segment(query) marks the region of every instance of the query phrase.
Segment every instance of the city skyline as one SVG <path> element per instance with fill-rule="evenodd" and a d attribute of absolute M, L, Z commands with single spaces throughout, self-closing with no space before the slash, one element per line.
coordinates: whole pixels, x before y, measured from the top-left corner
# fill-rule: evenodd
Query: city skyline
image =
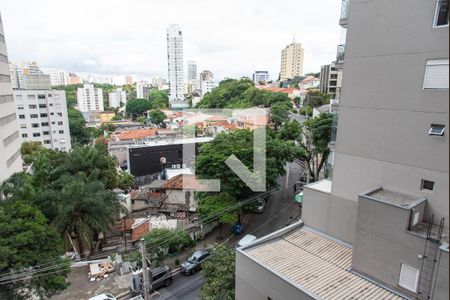
<path fill-rule="evenodd" d="M 261 69 L 268 70 L 275 79 L 280 71 L 280 54 L 282 49 L 292 42 L 294 34 L 297 42 L 301 42 L 305 49 L 305 61 L 304 72 L 319 72 L 321 65 L 328 64 L 335 59 L 335 49 L 339 39 L 337 20 L 340 12 L 340 1 L 332 1 L 316 4 L 303 1 L 292 1 L 281 7 L 263 7 L 255 1 L 244 3 L 232 2 L 213 4 L 201 1 L 186 3 L 176 1 L 169 4 L 161 2 L 150 3 L 143 1 L 124 7 L 120 1 L 98 2 L 83 5 L 83 0 L 76 6 L 70 8 L 71 22 L 67 21 L 68 8 L 64 4 L 47 0 L 48 4 L 22 0 L 18 1 L 5 0 L 2 7 L 2 16 L 5 29 L 9 55 L 12 61 L 38 61 L 42 69 L 53 68 L 79 73 L 90 73 L 103 76 L 115 76 L 125 74 L 135 74 L 138 79 L 158 76 L 166 78 L 167 70 L 166 44 L 165 35 L 167 26 L 172 23 L 176 23 L 183 27 L 185 60 L 196 60 L 199 71 L 205 69 L 212 70 L 219 81 L 226 77 L 238 78 L 244 76 L 250 76 L 256 70 Z M 253 27 L 241 26 L 241 21 L 250 24 L 270 24 L 257 30 Z M 100 13 L 104 16 L 100 25 L 97 18 Z M 233 16 L 232 22 L 225 22 L 229 16 Z M 31 7 L 25 11 L 20 8 L 25 6 Z M 32 35 L 29 28 L 35 28 Z M 177 6 L 177 10 L 170 9 Z M 325 5 L 328 9 L 322 10 Z"/>

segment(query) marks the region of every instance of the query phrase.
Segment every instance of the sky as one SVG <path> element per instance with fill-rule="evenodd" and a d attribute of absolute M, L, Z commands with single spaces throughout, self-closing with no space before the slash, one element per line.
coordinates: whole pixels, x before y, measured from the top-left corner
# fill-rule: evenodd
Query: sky
<path fill-rule="evenodd" d="M 256 70 L 268 70 L 272 79 L 278 79 L 281 50 L 294 40 L 301 43 L 304 49 L 304 72 L 319 72 L 321 65 L 328 64 L 335 59 L 340 30 L 338 23 L 341 0 L 285 0 L 281 2 L 249 0 L 101 0 L 2 0 L 0 8 L 3 22 L 9 59 L 14 62 L 35 61 L 43 68 L 54 68 L 72 72 L 87 73 L 105 76 L 132 74 L 138 79 L 148 79 L 155 76 L 167 78 L 167 57 L 166 30 L 169 24 L 179 24 L 183 32 L 184 46 L 184 72 L 186 77 L 186 64 L 188 60 L 197 61 L 198 71 L 211 70 L 215 79 L 249 77 Z"/>

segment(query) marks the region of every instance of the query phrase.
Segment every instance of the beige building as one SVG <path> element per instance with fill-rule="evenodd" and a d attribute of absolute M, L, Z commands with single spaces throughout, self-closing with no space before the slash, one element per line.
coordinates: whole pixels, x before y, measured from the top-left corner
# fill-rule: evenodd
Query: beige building
<path fill-rule="evenodd" d="M 400 0 L 396 1 L 374 0 L 343 0 L 340 26 L 348 26 L 346 45 L 338 45 L 336 68 L 344 68 L 339 106 L 339 118 L 329 162 L 332 167 L 332 178 L 315 182 L 305 186 L 301 218 L 304 224 L 295 224 L 258 240 L 252 244 L 238 250 L 236 256 L 236 299 L 449 299 L 449 201 L 449 140 L 448 136 L 449 116 L 449 52 L 448 1 Z"/>
<path fill-rule="evenodd" d="M 281 63 L 280 76 L 280 80 L 291 79 L 297 76 L 303 76 L 303 70 L 304 50 L 301 45 L 301 43 L 292 43 L 286 46 L 281 52 Z"/>
<path fill-rule="evenodd" d="M 21 143 L 15 105 L 11 83 L 5 39 L 2 21 L 0 15 L 0 151 L 2 154 L 0 160 L 0 182 L 2 182 L 14 173 L 22 171 L 22 164 L 20 151 Z"/>

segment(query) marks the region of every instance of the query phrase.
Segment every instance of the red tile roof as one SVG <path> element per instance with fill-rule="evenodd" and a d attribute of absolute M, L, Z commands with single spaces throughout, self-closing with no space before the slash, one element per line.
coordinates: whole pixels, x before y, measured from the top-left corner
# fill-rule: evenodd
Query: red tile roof
<path fill-rule="evenodd" d="M 119 140 L 130 140 L 141 139 L 146 137 L 155 136 L 157 133 L 157 129 L 149 128 L 145 128 L 147 129 L 138 129 L 120 132 L 117 136 Z"/>
<path fill-rule="evenodd" d="M 167 189 L 184 190 L 182 189 L 191 190 L 204 190 L 206 187 L 206 185 L 202 184 L 196 179 L 195 175 L 185 174 L 180 174 L 170 179 L 164 184 L 163 188 Z"/>

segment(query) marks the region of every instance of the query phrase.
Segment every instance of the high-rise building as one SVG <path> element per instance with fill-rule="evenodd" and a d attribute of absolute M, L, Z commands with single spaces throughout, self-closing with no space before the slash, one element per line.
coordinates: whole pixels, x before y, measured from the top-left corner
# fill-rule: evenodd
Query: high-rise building
<path fill-rule="evenodd" d="M 188 81 L 195 80 L 197 80 L 197 65 L 195 61 L 189 61 L 187 62 L 188 72 Z"/>
<path fill-rule="evenodd" d="M 117 108 L 122 106 L 120 105 L 125 105 L 127 101 L 126 96 L 126 92 L 121 90 L 123 89 L 121 88 L 117 88 L 115 91 L 109 92 L 108 96 L 109 102 L 109 107 Z"/>
<path fill-rule="evenodd" d="M 201 92 L 202 98 L 207 93 L 212 91 L 218 85 L 212 80 L 206 80 L 201 82 Z"/>
<path fill-rule="evenodd" d="M 125 84 L 128 85 L 132 85 L 134 82 L 134 76 L 132 75 L 126 75 L 125 78 Z"/>
<path fill-rule="evenodd" d="M 267 71 L 255 71 L 253 74 L 252 78 L 254 83 L 257 84 L 262 83 L 266 83 L 270 80 L 269 76 L 269 72 Z"/>
<path fill-rule="evenodd" d="M 50 76 L 43 73 L 39 68 L 36 62 L 23 62 L 20 67 L 16 64 L 10 62 L 10 73 L 12 88 L 15 89 L 50 89 Z"/>
<path fill-rule="evenodd" d="M 171 24 L 167 30 L 167 48 L 168 66 L 169 88 L 169 103 L 176 101 L 184 101 L 184 97 L 183 92 L 184 88 L 183 61 L 183 39 L 182 32 L 180 28 L 177 24 Z"/>
<path fill-rule="evenodd" d="M 213 74 L 212 72 L 208 70 L 205 70 L 200 73 L 200 81 L 209 81 L 213 80 Z"/>
<path fill-rule="evenodd" d="M 103 92 L 101 88 L 95 88 L 93 84 L 84 84 L 83 87 L 79 87 L 77 90 L 77 96 L 78 110 L 82 112 L 97 111 L 104 111 L 103 96 Z"/>
<path fill-rule="evenodd" d="M 340 92 L 342 79 L 342 68 L 337 70 L 336 66 L 336 62 L 332 62 L 331 64 L 321 66 L 319 90 L 324 93 L 332 95 L 332 98 L 335 98 L 336 94 Z"/>
<path fill-rule="evenodd" d="M 48 73 L 50 76 L 50 81 L 52 86 L 63 85 L 68 85 L 69 83 L 69 74 L 66 72 L 54 69 L 50 69 L 48 72 Z"/>
<path fill-rule="evenodd" d="M 0 182 L 2 182 L 14 173 L 22 171 L 22 163 L 20 149 L 21 143 L 14 99 L 12 90 L 10 73 L 6 48 L 5 38 L 2 20 L 0 15 L 0 142 L 0 151 L 2 154 L 0 158 Z"/>
<path fill-rule="evenodd" d="M 64 151 L 69 151 L 71 148 L 69 125 L 66 101 L 65 91 L 48 89 L 40 90 L 18 89 L 13 91 L 17 111 L 20 135 L 22 141 L 32 141 L 39 142 L 45 147 L 49 149 Z"/>
<path fill-rule="evenodd" d="M 148 83 L 143 81 L 140 81 L 136 83 L 136 98 L 141 99 L 148 99 L 149 95 L 150 92 L 152 87 Z"/>
<path fill-rule="evenodd" d="M 280 76 L 280 80 L 292 79 L 298 76 L 303 76 L 303 70 L 304 50 L 301 45 L 301 43 L 295 43 L 295 42 L 286 46 L 281 52 L 281 61 Z"/>
<path fill-rule="evenodd" d="M 79 84 L 83 83 L 83 80 L 78 76 L 76 75 L 78 74 L 73 73 L 69 73 L 69 84 Z"/>

